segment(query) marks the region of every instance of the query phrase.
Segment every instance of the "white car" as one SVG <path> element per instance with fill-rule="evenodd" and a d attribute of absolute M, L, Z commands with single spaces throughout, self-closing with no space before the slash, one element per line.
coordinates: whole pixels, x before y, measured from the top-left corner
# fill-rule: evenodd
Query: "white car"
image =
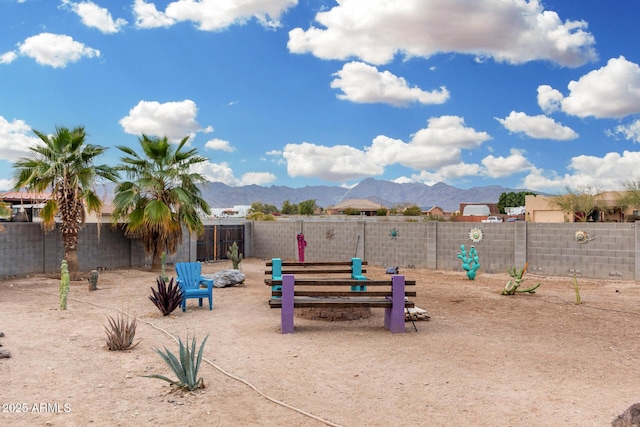
<path fill-rule="evenodd" d="M 495 216 L 487 216 L 489 217 L 485 220 L 482 220 L 483 223 L 500 223 L 504 221 L 499 217 Z"/>

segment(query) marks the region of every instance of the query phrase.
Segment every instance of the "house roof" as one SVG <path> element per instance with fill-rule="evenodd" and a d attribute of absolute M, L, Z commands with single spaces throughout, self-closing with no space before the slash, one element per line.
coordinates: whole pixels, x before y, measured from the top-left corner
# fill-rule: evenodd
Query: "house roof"
<path fill-rule="evenodd" d="M 367 199 L 350 199 L 341 202 L 335 205 L 330 207 L 329 209 L 342 210 L 349 209 L 353 209 L 363 211 L 371 211 L 380 209 L 385 207 L 383 205 L 373 202 Z"/>
<path fill-rule="evenodd" d="M 3 194 L 0 194 L 0 200 L 7 202 L 20 202 L 22 201 L 26 202 L 33 201 L 43 201 L 51 199 L 51 193 L 47 192 L 39 192 L 41 193 L 31 192 L 13 191 L 11 192 L 7 192 Z"/>

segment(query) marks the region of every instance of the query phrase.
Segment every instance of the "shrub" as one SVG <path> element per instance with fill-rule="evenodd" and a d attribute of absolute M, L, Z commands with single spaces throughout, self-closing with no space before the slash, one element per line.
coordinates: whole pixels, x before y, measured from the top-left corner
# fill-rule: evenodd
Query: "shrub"
<path fill-rule="evenodd" d="M 179 359 L 165 347 L 164 352 L 154 349 L 176 375 L 178 379 L 174 380 L 160 374 L 147 375 L 144 377 L 160 379 L 180 388 L 192 391 L 198 388 L 204 388 L 204 383 L 203 378 L 197 378 L 202 358 L 204 346 L 208 337 L 205 337 L 196 356 L 196 342 L 195 335 L 190 345 L 188 335 L 185 346 L 179 338 Z"/>
<path fill-rule="evenodd" d="M 137 320 L 134 316 L 130 321 L 122 315 L 118 315 L 117 319 L 114 319 L 108 315 L 109 328 L 105 327 L 105 331 L 107 335 L 107 339 L 106 340 L 108 349 L 112 351 L 117 351 L 135 348 L 139 343 L 133 344 L 137 325 Z"/>
<path fill-rule="evenodd" d="M 159 276 L 157 279 L 157 289 L 151 288 L 153 294 L 148 297 L 165 316 L 170 314 L 181 305 L 184 297 L 184 292 L 176 283 L 174 286 L 174 281 L 172 277 L 167 287 L 165 277 Z"/>

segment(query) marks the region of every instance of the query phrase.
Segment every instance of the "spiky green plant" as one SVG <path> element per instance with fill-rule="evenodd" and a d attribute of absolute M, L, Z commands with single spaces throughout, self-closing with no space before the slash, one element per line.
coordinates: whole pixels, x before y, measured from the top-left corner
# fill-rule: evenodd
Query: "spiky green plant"
<path fill-rule="evenodd" d="M 174 281 L 172 277 L 167 287 L 165 279 L 162 275 L 157 278 L 157 290 L 152 287 L 151 290 L 153 294 L 149 296 L 149 298 L 163 314 L 164 317 L 170 314 L 181 305 L 184 297 L 184 292 L 177 283 L 174 286 Z"/>
<path fill-rule="evenodd" d="M 67 261 L 63 259 L 61 262 L 61 273 L 60 296 L 60 310 L 66 310 L 67 306 L 67 300 L 69 291 L 70 277 Z"/>
<path fill-rule="evenodd" d="M 522 283 L 524 279 L 523 278 L 528 266 L 528 261 L 523 268 L 519 269 L 513 267 L 506 270 L 513 279 L 508 281 L 501 293 L 503 295 L 513 295 L 517 293 L 526 293 L 533 294 L 537 288 L 541 286 L 541 282 L 532 287 L 527 289 L 520 290 L 519 287 Z"/>
<path fill-rule="evenodd" d="M 185 346 L 179 337 L 179 359 L 165 347 L 164 352 L 158 349 L 154 349 L 177 376 L 177 380 L 173 380 L 165 376 L 157 374 L 149 375 L 145 375 L 144 377 L 160 379 L 185 390 L 193 391 L 199 388 L 204 388 L 204 382 L 202 377 L 198 378 L 198 374 L 202 358 L 204 346 L 209 335 L 203 340 L 196 356 L 196 340 L 195 335 L 190 344 L 188 334 Z"/>
<path fill-rule="evenodd" d="M 137 323 L 136 317 L 130 318 L 119 314 L 115 320 L 113 317 L 108 316 L 109 327 L 104 326 L 107 337 L 106 340 L 108 349 L 112 351 L 118 351 L 135 348 L 139 343 L 140 341 L 134 344 L 133 343 L 136 331 Z"/>
<path fill-rule="evenodd" d="M 236 242 L 233 242 L 233 243 L 230 248 L 227 252 L 227 258 L 231 260 L 232 262 L 233 269 L 238 269 L 239 265 L 243 258 L 243 255 L 238 253 L 239 252 L 239 248 Z"/>

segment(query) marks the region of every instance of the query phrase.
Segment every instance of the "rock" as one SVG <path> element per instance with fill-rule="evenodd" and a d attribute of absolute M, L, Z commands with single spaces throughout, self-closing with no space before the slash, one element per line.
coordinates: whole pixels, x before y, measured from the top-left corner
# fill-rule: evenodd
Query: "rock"
<path fill-rule="evenodd" d="M 11 356 L 9 351 L 7 350 L 0 350 L 0 359 L 3 358 L 10 358 Z"/>
<path fill-rule="evenodd" d="M 624 412 L 613 420 L 612 427 L 640 427 L 640 403 L 636 403 L 631 406 Z"/>
<path fill-rule="evenodd" d="M 413 307 L 415 308 L 408 308 L 405 312 L 405 320 L 407 321 L 414 320 L 423 320 L 427 321 L 431 318 L 430 317 L 427 313 L 427 311 L 418 307 Z"/>
<path fill-rule="evenodd" d="M 216 273 L 210 276 L 214 281 L 214 287 L 219 288 L 235 286 L 243 283 L 245 279 L 245 274 L 239 270 L 230 269 L 232 270 L 223 270 Z"/>

